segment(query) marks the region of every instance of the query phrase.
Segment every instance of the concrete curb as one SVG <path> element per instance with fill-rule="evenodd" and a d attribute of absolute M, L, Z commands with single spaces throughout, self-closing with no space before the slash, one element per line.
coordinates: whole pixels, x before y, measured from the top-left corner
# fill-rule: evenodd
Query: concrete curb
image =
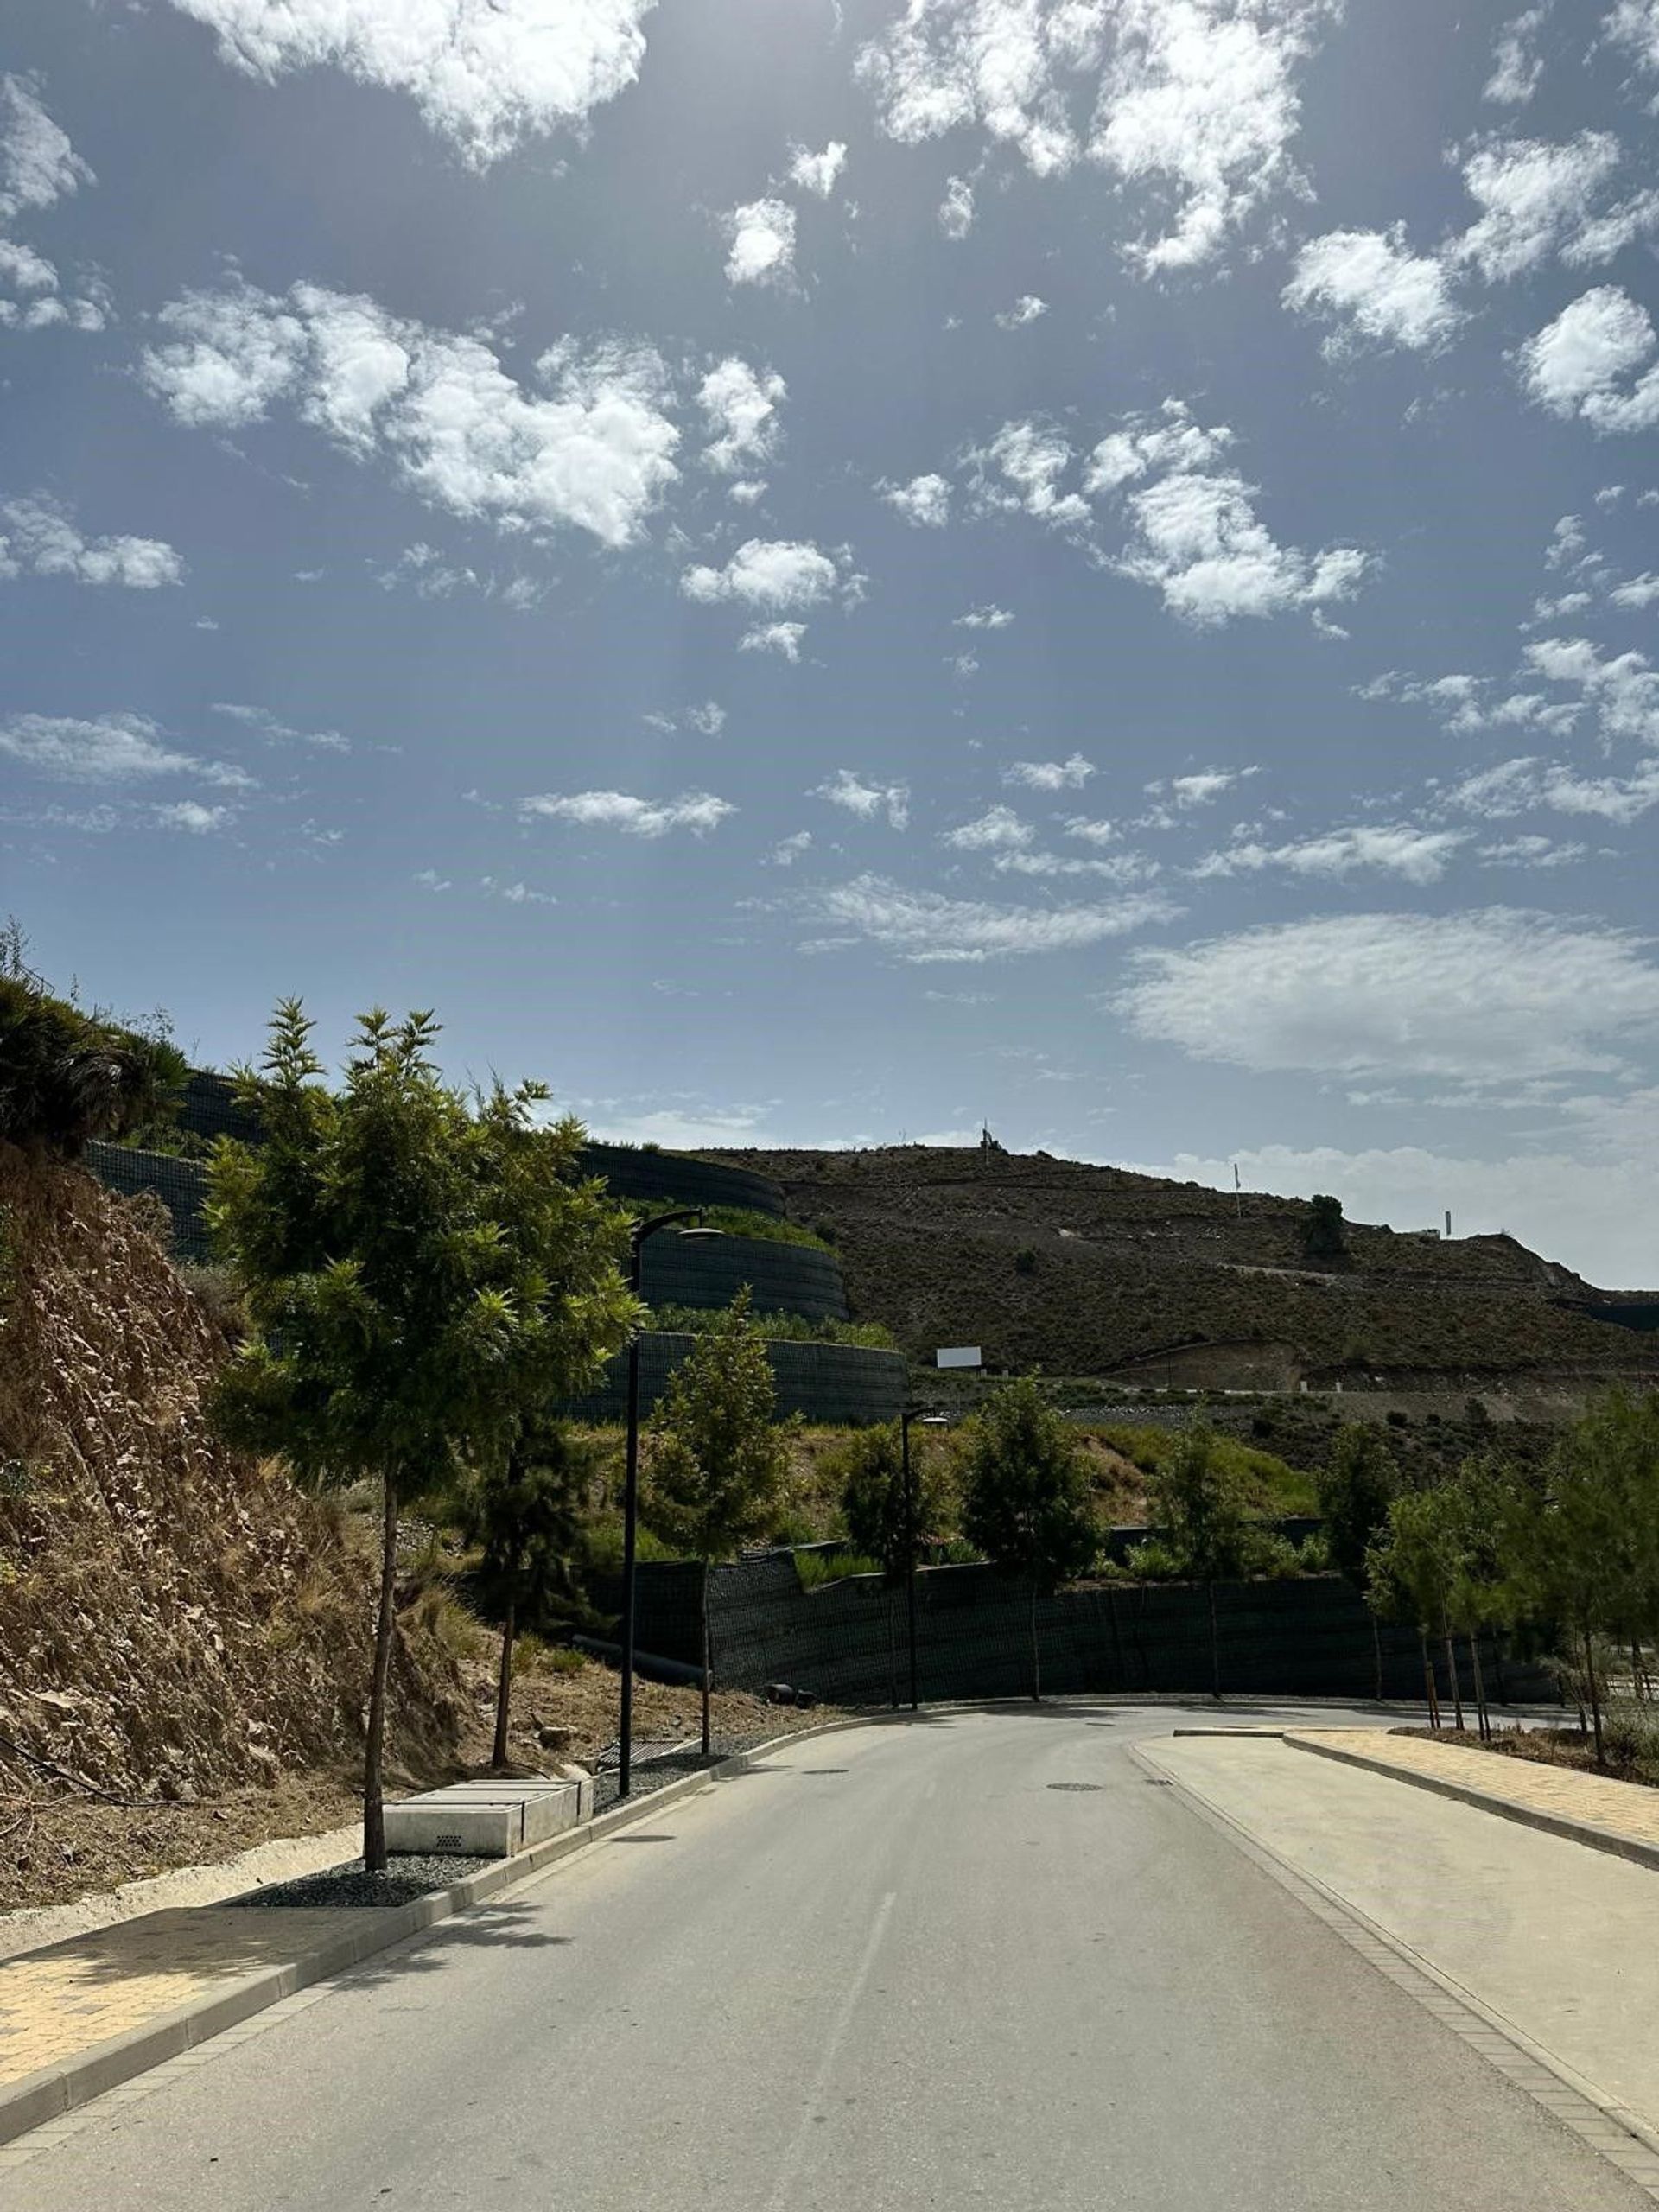
<path fill-rule="evenodd" d="M 533 1879 L 557 1864 L 664 1807 L 749 1769 L 782 1747 L 853 1728 L 909 1724 L 909 1712 L 830 1720 L 779 1736 L 610 1808 L 584 1826 L 564 1832 L 443 1890 L 436 1891 L 403 1906 L 358 1909 L 362 1923 L 283 1963 L 238 1977 L 212 1993 L 92 2047 L 60 2067 L 41 2069 L 0 2090 L 0 2145 L 57 2119 L 132 2078 L 185 2053 L 306 1987 L 340 1974 L 468 1909 Z"/>
<path fill-rule="evenodd" d="M 1286 1732 L 1281 1739 L 1293 1748 L 1338 1761 L 1460 1802 L 1507 1820 L 1659 1870 L 1659 1846 L 1626 1836 L 1597 1823 L 1522 1805 L 1502 1796 L 1452 1779 L 1410 1770 L 1344 1746 L 1319 1743 L 1310 1732 Z"/>

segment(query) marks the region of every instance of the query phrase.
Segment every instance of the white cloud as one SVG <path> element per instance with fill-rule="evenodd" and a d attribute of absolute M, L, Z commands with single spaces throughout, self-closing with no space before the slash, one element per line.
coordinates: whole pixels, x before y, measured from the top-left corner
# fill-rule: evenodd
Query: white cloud
<path fill-rule="evenodd" d="M 26 210 L 48 208 L 58 200 L 96 181 L 91 168 L 73 149 L 68 137 L 40 103 L 37 81 L 15 74 L 0 75 L 0 221 L 10 222 Z"/>
<path fill-rule="evenodd" d="M 1440 880 L 1452 858 L 1469 841 L 1465 832 L 1422 830 L 1408 824 L 1348 826 L 1271 847 L 1255 840 L 1242 840 L 1205 856 L 1191 871 L 1197 878 L 1206 879 L 1274 870 L 1297 876 L 1339 879 L 1363 870 L 1377 870 L 1419 885 Z"/>
<path fill-rule="evenodd" d="M 1121 573 L 1159 588 L 1169 610 L 1199 626 L 1217 625 L 1241 616 L 1266 617 L 1296 607 L 1315 608 L 1352 595 L 1370 568 L 1368 556 L 1355 548 L 1331 548 L 1315 555 L 1278 543 L 1257 517 L 1253 503 L 1259 491 L 1225 463 L 1234 435 L 1224 425 L 1210 430 L 1195 422 L 1184 403 L 1169 399 L 1158 415 L 1131 418 L 1130 427 L 1100 442 L 1091 457 L 1084 489 L 1117 499 L 1135 532 L 1116 564 Z"/>
<path fill-rule="evenodd" d="M 726 275 L 731 284 L 788 284 L 793 276 L 796 231 L 795 209 L 777 197 L 767 196 L 736 207 L 724 219 L 728 245 Z"/>
<path fill-rule="evenodd" d="M 745 467 L 770 459 L 776 452 L 780 435 L 777 410 L 787 395 L 784 378 L 772 372 L 759 372 L 734 355 L 718 363 L 704 378 L 697 394 L 710 441 L 702 455 L 705 465 L 721 474 L 736 474 Z"/>
<path fill-rule="evenodd" d="M 1027 294 L 1020 296 L 1012 309 L 997 312 L 994 319 L 1001 328 L 1010 330 L 1024 327 L 1048 313 L 1047 303 L 1037 295 Z"/>
<path fill-rule="evenodd" d="M 1055 425 L 1033 419 L 1006 421 L 985 448 L 971 455 L 977 472 L 977 493 L 982 505 L 991 511 L 1022 512 L 1033 518 L 1060 529 L 1086 525 L 1091 516 L 1087 502 L 1078 493 L 1061 490 L 1062 482 L 1074 459 L 1068 440 Z"/>
<path fill-rule="evenodd" d="M 187 425 L 236 429 L 261 419 L 280 400 L 359 460 L 383 459 L 408 488 L 459 517 L 490 519 L 508 531 L 574 524 L 613 547 L 628 543 L 677 475 L 672 458 L 680 435 L 666 412 L 667 372 L 652 349 L 612 342 L 553 346 L 535 364 L 535 389 L 519 385 L 483 340 L 395 317 L 371 300 L 299 283 L 283 299 L 242 284 L 186 295 L 161 311 L 170 338 L 143 357 L 146 385 Z"/>
<path fill-rule="evenodd" d="M 975 217 L 975 196 L 971 181 L 960 176 L 952 176 L 948 180 L 945 193 L 938 213 L 938 225 L 947 238 L 959 242 L 966 237 L 972 227 Z"/>
<path fill-rule="evenodd" d="M 446 893 L 453 888 L 453 880 L 442 878 L 437 870 L 429 868 L 415 874 L 411 879 L 417 886 L 434 894 Z"/>
<path fill-rule="evenodd" d="M 765 495 L 767 486 L 766 480 L 745 479 L 732 482 L 728 487 L 728 498 L 741 505 L 755 505 Z"/>
<path fill-rule="evenodd" d="M 1587 857 L 1589 849 L 1581 842 L 1562 843 L 1539 834 L 1528 834 L 1478 847 L 1478 858 L 1486 866 L 1519 866 L 1535 868 L 1551 868 L 1573 864 Z"/>
<path fill-rule="evenodd" d="M 1624 739 L 1659 746 L 1659 675 L 1643 655 L 1630 651 L 1605 659 L 1589 639 L 1553 638 L 1534 640 L 1525 649 L 1526 662 L 1548 682 L 1576 687 L 1597 715 L 1600 735 L 1608 744 Z"/>
<path fill-rule="evenodd" d="M 141 590 L 180 584 L 184 578 L 184 564 L 177 551 L 162 541 L 128 535 L 88 538 L 79 531 L 68 508 L 41 493 L 31 498 L 0 501 L 0 577 L 28 573 L 68 577 L 88 585 L 118 585 Z"/>
<path fill-rule="evenodd" d="M 1465 185 L 1483 213 L 1450 251 L 1453 258 L 1471 264 L 1488 282 L 1506 281 L 1536 267 L 1554 254 L 1573 268 L 1599 264 L 1659 226 L 1659 192 L 1649 189 L 1617 198 L 1611 189 L 1624 162 L 1620 143 L 1611 133 L 1586 130 L 1560 144 L 1522 139 L 1493 139 L 1475 150 L 1463 168 Z"/>
<path fill-rule="evenodd" d="M 175 747 L 154 721 L 138 715 L 107 715 L 92 719 L 23 714 L 0 721 L 0 752 L 34 772 L 57 780 L 99 784 L 119 784 L 188 772 L 223 788 L 253 788 L 253 779 L 229 765 L 198 759 Z"/>
<path fill-rule="evenodd" d="M 737 810 L 731 803 L 705 792 L 688 792 L 667 801 L 653 801 L 617 791 L 593 791 L 569 795 L 543 794 L 527 796 L 518 804 L 524 817 L 562 821 L 582 827 L 613 830 L 630 836 L 653 840 L 681 829 L 700 836 L 705 835 Z"/>
<path fill-rule="evenodd" d="M 996 850 L 1030 846 L 1034 836 L 1033 827 L 1005 805 L 994 805 L 980 817 L 942 834 L 942 842 L 960 850 Z"/>
<path fill-rule="evenodd" d="M 911 890 L 882 878 L 865 875 L 815 895 L 809 911 L 836 934 L 813 941 L 805 950 L 827 950 L 861 939 L 878 944 L 909 963 L 976 963 L 1011 956 L 1081 950 L 1168 917 L 1174 910 L 1162 898 L 1141 893 L 1102 905 L 1033 908 L 953 899 L 931 892 Z"/>
<path fill-rule="evenodd" d="M 890 827 L 902 831 L 909 824 L 909 787 L 902 783 L 883 785 L 868 783 L 843 767 L 830 779 L 813 788 L 809 796 L 820 798 L 867 821 L 883 816 Z"/>
<path fill-rule="evenodd" d="M 211 834 L 226 826 L 235 819 L 234 810 L 226 805 L 206 805 L 195 801 L 186 800 L 156 805 L 152 817 L 162 826 L 195 835 Z"/>
<path fill-rule="evenodd" d="M 1286 304 L 1296 312 L 1324 317 L 1337 326 L 1322 342 L 1326 357 L 1338 359 L 1364 340 L 1382 346 L 1427 350 L 1443 344 L 1462 319 L 1449 291 L 1446 269 L 1437 257 L 1412 255 L 1405 243 L 1403 225 L 1387 232 L 1337 230 L 1306 243 L 1299 255 L 1294 273 L 1282 295 Z"/>
<path fill-rule="evenodd" d="M 724 728 L 728 718 L 727 710 L 716 702 L 709 701 L 699 705 L 695 705 L 686 710 L 686 721 L 690 727 L 701 734 L 710 737 L 718 736 Z"/>
<path fill-rule="evenodd" d="M 831 194 L 845 164 L 848 150 L 845 143 L 831 141 L 816 155 L 802 145 L 791 148 L 790 179 L 799 188 L 825 199 Z"/>
<path fill-rule="evenodd" d="M 327 750 L 343 751 L 350 750 L 348 740 L 335 729 L 303 730 L 285 723 L 264 708 L 241 703 L 219 702 L 213 703 L 213 712 L 253 730 L 269 741 L 279 743 L 297 743 Z"/>
<path fill-rule="evenodd" d="M 1141 1036 L 1175 1046 L 1192 1057 L 1265 1071 L 1287 1071 L 1340 1077 L 1434 1077 L 1492 1086 L 1571 1072 L 1616 1072 L 1627 1042 L 1659 1033 L 1659 972 L 1628 934 L 1496 906 L 1439 916 L 1375 914 L 1309 919 L 1136 956 L 1136 978 L 1113 1002 Z"/>
<path fill-rule="evenodd" d="M 751 539 L 742 543 L 721 569 L 701 563 L 683 571 L 680 588 L 685 596 L 704 605 L 731 600 L 766 611 L 791 612 L 816 607 L 851 585 L 844 552 L 831 556 L 807 542 Z"/>
<path fill-rule="evenodd" d="M 1520 349 L 1518 359 L 1523 383 L 1534 401 L 1561 416 L 1579 416 L 1599 433 L 1638 431 L 1659 426 L 1659 366 L 1651 366 L 1637 379 L 1636 373 L 1654 353 L 1656 340 L 1647 310 L 1618 287 L 1599 286 L 1581 296 Z"/>
<path fill-rule="evenodd" d="M 1020 874 L 1037 878 L 1089 878 L 1125 885 L 1150 881 L 1161 873 L 1160 863 L 1136 852 L 1087 859 L 1026 849 L 999 852 L 992 864 L 998 873 Z"/>
<path fill-rule="evenodd" d="M 1612 603 L 1626 608 L 1641 609 L 1659 601 L 1659 575 L 1645 572 L 1612 588 L 1609 595 Z"/>
<path fill-rule="evenodd" d="M 1066 834 L 1098 847 L 1115 841 L 1118 834 L 1116 825 L 1109 820 L 1072 817 L 1065 819 L 1062 826 Z"/>
<path fill-rule="evenodd" d="M 953 619 L 953 626 L 971 630 L 997 631 L 1011 626 L 1015 619 L 1013 613 L 993 603 L 988 603 Z"/>
<path fill-rule="evenodd" d="M 1541 73 L 1541 61 L 1535 50 L 1535 41 L 1546 19 L 1547 9 L 1541 4 L 1522 11 L 1501 29 L 1495 47 L 1493 73 L 1483 90 L 1484 99 L 1501 105 L 1524 105 L 1531 99 Z"/>
<path fill-rule="evenodd" d="M 1302 188 L 1288 151 L 1300 120 L 1294 69 L 1311 49 L 1319 22 L 1337 11 L 1324 0 L 911 0 L 900 22 L 860 52 L 858 73 L 874 90 L 883 127 L 898 140 L 914 144 L 975 124 L 994 142 L 1014 146 L 1037 175 L 1062 175 L 1084 156 L 1166 204 L 1170 223 L 1162 235 L 1137 240 L 1128 250 L 1147 270 L 1193 266 L 1214 257 L 1230 232 L 1278 190 Z"/>
<path fill-rule="evenodd" d="M 936 473 L 918 475 L 903 485 L 882 481 L 877 486 L 882 496 L 906 521 L 917 527 L 944 528 L 950 519 L 950 486 L 944 477 Z"/>
<path fill-rule="evenodd" d="M 1065 761 L 1036 761 L 1020 760 L 1011 763 L 1003 772 L 1003 781 L 1044 791 L 1080 789 L 1096 771 L 1092 763 L 1075 751 Z"/>
<path fill-rule="evenodd" d="M 776 621 L 752 626 L 739 638 L 738 649 L 743 652 L 776 652 L 792 664 L 799 661 L 801 645 L 806 633 L 806 625 L 798 622 Z"/>
<path fill-rule="evenodd" d="M 521 880 L 505 881 L 486 874 L 480 879 L 480 887 L 486 895 L 512 906 L 537 905 L 551 906 L 558 903 L 556 895 L 530 887 Z"/>
<path fill-rule="evenodd" d="M 1659 0 L 1618 0 L 1603 21 L 1607 37 L 1626 48 L 1637 65 L 1651 74 L 1659 74 Z"/>
<path fill-rule="evenodd" d="M 1184 810 L 1210 804 L 1242 779 L 1256 772 L 1253 767 L 1237 771 L 1214 768 L 1186 773 L 1169 779 L 1167 787 L 1177 805 Z M 1149 792 L 1156 793 L 1165 787 L 1161 781 L 1147 786 Z"/>
<path fill-rule="evenodd" d="M 1522 756 L 1471 774 L 1450 787 L 1444 796 L 1446 805 L 1488 820 L 1505 819 L 1526 812 L 1545 810 L 1578 817 L 1597 817 L 1616 824 L 1630 824 L 1659 804 L 1659 760 L 1645 765 L 1628 777 L 1588 777 L 1565 764 Z"/>
<path fill-rule="evenodd" d="M 812 834 L 805 830 L 782 839 L 775 845 L 768 860 L 769 865 L 789 869 L 812 848 L 813 842 Z"/>
<path fill-rule="evenodd" d="M 404 92 L 414 99 L 429 126 L 451 140 L 472 165 L 481 168 L 507 154 L 526 137 L 581 124 L 594 110 L 622 92 L 636 78 L 645 49 L 642 25 L 653 0 L 585 0 L 575 7 L 550 0 L 173 0 L 173 6 L 216 31 L 222 60 L 268 82 L 286 73 L 327 64 L 361 81 Z"/>

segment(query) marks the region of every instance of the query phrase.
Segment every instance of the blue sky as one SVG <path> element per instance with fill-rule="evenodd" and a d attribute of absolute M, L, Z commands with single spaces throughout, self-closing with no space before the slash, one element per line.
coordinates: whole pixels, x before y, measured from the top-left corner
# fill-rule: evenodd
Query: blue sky
<path fill-rule="evenodd" d="M 1336 1189 L 1356 1217 L 1511 1230 L 1609 1284 L 1659 1283 L 1659 958 L 1651 938 L 1659 788 L 1658 0 L 1446 8 L 1442 0 L 13 0 L 0 44 L 0 889 L 47 969 L 131 1011 L 165 1005 L 183 1042 L 221 1064 L 250 1052 L 277 995 L 303 994 L 333 1053 L 359 1007 L 435 1005 L 454 1070 L 540 1074 L 601 1133 L 696 1145 L 1001 1137 L 1006 1143 L 1287 1192 Z"/>

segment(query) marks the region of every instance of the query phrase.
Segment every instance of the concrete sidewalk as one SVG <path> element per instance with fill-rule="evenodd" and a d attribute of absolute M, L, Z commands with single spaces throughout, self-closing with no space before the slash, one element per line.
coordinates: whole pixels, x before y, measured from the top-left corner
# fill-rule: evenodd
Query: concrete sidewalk
<path fill-rule="evenodd" d="M 1167 1741 L 1141 1748 L 1141 1760 L 1254 1844 L 1272 1865 L 1310 1884 L 1457 1996 L 1522 2052 L 1532 2055 L 1653 2153 L 1659 2179 L 1659 1947 L 1653 1942 L 1659 1887 L 1655 1871 L 1406 1784 L 1404 1777 L 1332 1759 L 1315 1759 L 1287 1740 L 1214 1737 Z M 1365 1733 L 1362 1748 L 1436 1754 L 1438 1747 Z M 1508 1775 L 1511 1763 L 1469 1751 L 1460 1757 Z M 1563 1777 L 1515 1764 L 1517 1775 Z"/>

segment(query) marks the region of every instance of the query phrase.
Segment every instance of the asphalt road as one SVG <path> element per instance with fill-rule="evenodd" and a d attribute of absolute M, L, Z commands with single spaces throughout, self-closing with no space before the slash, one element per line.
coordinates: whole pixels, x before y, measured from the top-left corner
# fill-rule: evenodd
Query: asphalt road
<path fill-rule="evenodd" d="M 1185 1718 L 1174 1710 L 1071 1705 L 973 1714 L 817 1739 L 644 1821 L 505 1903 L 372 1965 L 292 2016 L 89 2125 L 0 2181 L 4 2212 L 347 2212 L 350 2207 L 512 2212 L 884 2212 L 976 2206 L 1095 2212 L 1630 2212 L 1651 2202 L 1447 2031 L 1126 1756 L 1127 1742 Z"/>

